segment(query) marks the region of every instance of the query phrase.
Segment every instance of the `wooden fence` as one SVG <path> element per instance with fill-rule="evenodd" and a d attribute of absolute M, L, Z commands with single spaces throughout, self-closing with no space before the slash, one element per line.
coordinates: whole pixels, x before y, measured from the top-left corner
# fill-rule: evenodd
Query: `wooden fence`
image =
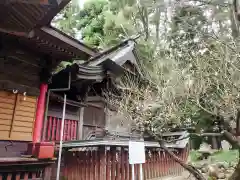
<path fill-rule="evenodd" d="M 55 162 L 52 160 L 39 160 L 32 158 L 26 158 L 18 157 L 12 158 L 14 157 L 10 157 L 8 158 L 1 158 L 0 161 L 0 180 L 47 180 L 50 176 L 49 167 L 50 169 L 52 165 L 55 165 Z"/>
<path fill-rule="evenodd" d="M 62 173 L 63 179 L 72 180 L 131 180 L 131 167 L 128 162 L 128 149 L 121 147 L 112 147 L 110 148 L 100 148 L 97 150 L 82 151 L 74 152 L 65 152 L 63 157 L 64 157 L 62 164 Z M 183 168 L 179 165 L 163 151 L 159 149 L 154 148 L 146 150 L 146 162 L 143 166 L 144 174 L 144 179 L 152 179 L 170 175 L 179 175 L 183 172 Z M 184 149 L 174 149 L 174 151 L 183 161 L 187 161 L 189 150 L 188 152 L 188 146 Z M 139 171 L 139 165 L 135 165 L 135 179 L 138 180 L 140 172 Z"/>
<path fill-rule="evenodd" d="M 43 178 L 43 172 L 9 172 L 1 173 L 0 171 L 0 180 L 42 180 Z"/>
<path fill-rule="evenodd" d="M 46 141 L 58 141 L 60 140 L 60 136 L 61 124 L 62 119 L 60 118 L 53 117 L 49 116 L 47 120 L 47 130 L 45 135 L 44 136 Z M 75 140 L 77 139 L 78 121 L 74 120 L 71 120 L 65 119 L 63 139 L 63 141 L 68 141 Z"/>

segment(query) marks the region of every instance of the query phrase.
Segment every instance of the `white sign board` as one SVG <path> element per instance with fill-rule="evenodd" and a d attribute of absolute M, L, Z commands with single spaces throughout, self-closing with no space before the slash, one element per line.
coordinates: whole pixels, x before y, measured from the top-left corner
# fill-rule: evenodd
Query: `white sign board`
<path fill-rule="evenodd" d="M 137 142 L 129 141 L 129 164 L 141 164 L 145 163 L 145 147 L 144 142 Z"/>

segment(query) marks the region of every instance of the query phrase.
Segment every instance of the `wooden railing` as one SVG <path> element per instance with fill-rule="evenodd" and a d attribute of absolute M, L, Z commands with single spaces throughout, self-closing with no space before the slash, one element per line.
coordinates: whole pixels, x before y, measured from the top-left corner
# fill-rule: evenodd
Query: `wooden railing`
<path fill-rule="evenodd" d="M 131 166 L 128 161 L 128 150 L 122 147 L 117 148 L 112 146 L 110 149 L 101 149 L 101 146 L 98 150 L 94 149 L 86 151 L 74 152 L 66 152 L 64 155 L 64 165 L 62 168 L 62 172 L 63 178 L 69 179 L 88 180 L 131 180 L 132 175 L 132 171 Z M 171 158 L 163 151 L 159 149 L 148 149 L 146 152 L 146 162 L 143 166 L 144 180 L 159 178 L 166 176 L 180 175 L 185 170 Z M 174 153 L 185 162 L 187 161 L 188 153 L 188 147 L 182 149 L 175 149 Z M 139 179 L 140 172 L 139 171 L 139 165 L 135 165 L 135 179 Z"/>
<path fill-rule="evenodd" d="M 43 178 L 43 173 L 41 172 L 10 172 L 6 173 L 0 173 L 0 180 L 6 180 L 4 179 L 9 180 L 42 180 Z"/>
<path fill-rule="evenodd" d="M 62 119 L 60 118 L 53 117 L 49 116 L 47 120 L 47 128 L 46 133 L 44 136 L 44 140 L 47 141 L 59 141 L 60 139 L 60 135 L 61 125 Z M 76 120 L 71 120 L 65 119 L 64 132 L 63 137 L 63 141 L 68 141 L 75 140 L 77 139 L 78 125 L 78 121 Z"/>

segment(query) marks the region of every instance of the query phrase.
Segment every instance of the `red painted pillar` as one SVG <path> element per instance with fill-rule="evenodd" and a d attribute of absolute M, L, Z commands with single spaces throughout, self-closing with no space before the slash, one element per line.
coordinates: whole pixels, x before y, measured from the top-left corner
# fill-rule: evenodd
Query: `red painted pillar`
<path fill-rule="evenodd" d="M 40 89 L 40 95 L 39 95 L 37 104 L 36 117 L 33 132 L 33 142 L 34 144 L 41 141 L 42 129 L 44 119 L 45 105 L 46 96 L 47 92 L 48 86 L 47 84 L 41 84 Z"/>

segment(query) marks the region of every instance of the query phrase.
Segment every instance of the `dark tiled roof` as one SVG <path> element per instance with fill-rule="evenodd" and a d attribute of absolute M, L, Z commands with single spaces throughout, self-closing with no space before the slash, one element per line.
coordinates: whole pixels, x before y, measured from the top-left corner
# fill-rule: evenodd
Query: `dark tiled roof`
<path fill-rule="evenodd" d="M 128 147 L 129 145 L 129 141 L 128 139 L 120 140 L 121 139 L 112 140 L 106 139 L 108 140 L 100 139 L 98 140 L 92 140 L 72 141 L 64 142 L 63 144 L 63 148 L 67 148 L 72 149 L 70 148 L 88 147 L 107 146 L 119 146 Z M 188 133 L 186 132 L 180 132 L 181 134 L 179 135 L 181 135 L 177 141 L 173 143 L 166 143 L 166 146 L 169 148 L 177 148 L 182 149 L 186 147 L 189 142 Z M 152 141 L 145 141 L 145 147 L 153 147 L 157 148 L 161 147 L 158 142 Z M 170 134 L 166 136 L 171 136 L 171 134 Z"/>
<path fill-rule="evenodd" d="M 41 26 L 49 24 L 53 18 L 70 0 L 41 0 L 37 1 L 37 0 L 32 1 L 26 0 L 1 0 L 0 5 L 0 28 L 3 29 L 11 31 L 20 32 L 25 32 L 25 33 L 29 32 L 33 29 L 38 26 Z"/>
<path fill-rule="evenodd" d="M 121 66 L 127 62 L 125 61 L 130 61 L 131 63 L 136 65 L 136 58 L 133 53 L 135 47 L 135 43 L 132 41 L 127 41 L 126 43 L 122 44 L 121 43 L 117 49 L 113 51 L 109 51 L 108 53 L 104 53 L 99 55 L 98 58 L 90 59 L 90 61 L 85 63 L 91 66 L 95 66 L 103 63 L 105 60 L 110 59 L 117 64 Z"/>
<path fill-rule="evenodd" d="M 95 50 L 72 38 L 60 31 L 52 27 L 49 27 L 45 26 L 40 29 L 36 29 L 32 31 L 32 37 L 29 38 L 25 37 L 19 37 L 20 42 L 24 43 L 27 46 L 37 52 L 39 52 L 45 54 L 49 54 L 53 57 L 66 61 L 69 61 L 75 58 L 81 59 L 82 60 L 86 60 L 95 55 L 96 51 Z"/>
<path fill-rule="evenodd" d="M 70 0 L 36 0 L 32 1 L 26 0 L 4 0 L 0 2 L 0 32 L 3 36 L 8 35 L 12 36 L 11 38 L 19 39 L 20 43 L 22 43 L 27 46 L 32 50 L 42 54 L 50 55 L 54 58 L 60 58 L 63 60 L 70 60 L 74 58 L 78 58 L 84 60 L 86 60 L 98 53 L 95 50 L 85 45 L 77 40 L 50 26 L 51 21 Z"/>

